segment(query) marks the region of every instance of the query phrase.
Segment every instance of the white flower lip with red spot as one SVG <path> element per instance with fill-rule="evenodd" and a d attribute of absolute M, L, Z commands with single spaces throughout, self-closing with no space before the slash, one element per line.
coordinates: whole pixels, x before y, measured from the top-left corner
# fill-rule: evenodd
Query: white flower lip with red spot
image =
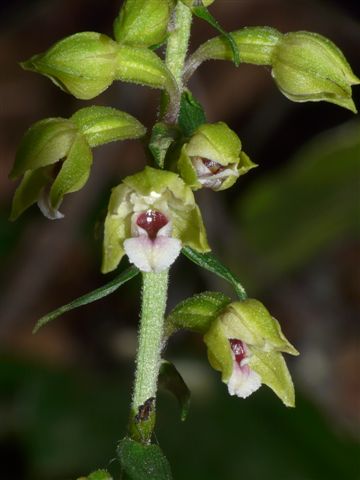
<path fill-rule="evenodd" d="M 229 339 L 232 352 L 233 362 L 233 370 L 227 384 L 229 393 L 231 395 L 236 395 L 241 398 L 246 398 L 258 389 L 259 389 L 262 383 L 260 375 L 251 369 L 249 365 L 249 361 L 250 353 L 245 343 L 240 340 L 234 339 Z"/>
<path fill-rule="evenodd" d="M 149 210 L 137 213 L 132 216 L 132 237 L 124 240 L 124 249 L 131 262 L 141 270 L 145 272 L 153 272 L 158 273 L 170 267 L 172 263 L 176 260 L 181 250 L 181 243 L 179 239 L 171 238 L 172 228 L 171 220 L 166 217 L 162 212 L 152 209 L 147 209 Z"/>

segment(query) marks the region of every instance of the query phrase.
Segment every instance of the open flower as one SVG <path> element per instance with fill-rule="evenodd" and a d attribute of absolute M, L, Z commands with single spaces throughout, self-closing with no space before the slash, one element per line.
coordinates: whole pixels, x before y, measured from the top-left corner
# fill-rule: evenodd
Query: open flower
<path fill-rule="evenodd" d="M 201 125 L 187 143 L 183 145 L 178 163 L 178 169 L 182 177 L 189 186 L 194 190 L 205 187 L 217 191 L 226 189 L 232 186 L 240 176 L 256 166 L 242 150 L 241 142 L 238 136 L 223 122 L 219 122 L 214 124 L 207 124 Z"/>
<path fill-rule="evenodd" d="M 147 167 L 142 172 L 128 177 L 119 185 L 113 189 L 105 222 L 103 266 L 102 271 L 106 273 L 116 268 L 124 254 L 128 255 L 130 261 L 143 271 L 148 272 L 160 272 L 168 268 L 175 260 L 179 254 L 182 246 L 187 245 L 201 252 L 209 251 L 206 235 L 200 212 L 196 204 L 191 189 L 174 173 Z"/>
<path fill-rule="evenodd" d="M 210 363 L 214 368 L 222 373 L 222 379 L 227 385 L 230 394 L 245 398 L 255 391 L 263 384 L 268 385 L 280 398 L 288 406 L 294 406 L 295 400 L 293 384 L 282 354 L 284 352 L 294 355 L 298 354 L 297 350 L 290 344 L 283 334 L 279 324 L 259 301 L 252 299 L 239 302 L 234 302 L 227 306 L 210 327 L 204 337 L 208 350 L 208 355 Z"/>

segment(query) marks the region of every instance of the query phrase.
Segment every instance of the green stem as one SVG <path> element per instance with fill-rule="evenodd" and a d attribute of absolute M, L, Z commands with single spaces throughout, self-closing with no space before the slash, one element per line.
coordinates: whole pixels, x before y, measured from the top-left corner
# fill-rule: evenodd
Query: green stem
<path fill-rule="evenodd" d="M 168 270 L 160 273 L 143 273 L 142 307 L 136 368 L 134 390 L 132 401 L 132 410 L 130 422 L 130 432 L 133 438 L 146 443 L 150 441 L 155 422 L 155 402 L 159 370 L 160 366 L 164 326 L 164 317 L 167 297 L 168 277 Z"/>
<path fill-rule="evenodd" d="M 171 30 L 168 38 L 167 45 L 165 62 L 168 68 L 173 75 L 177 83 L 180 93 L 182 92 L 183 86 L 182 78 L 183 74 L 185 61 L 189 43 L 192 18 L 192 13 L 189 7 L 188 7 L 179 0 L 174 10 L 173 18 L 171 24 Z M 167 113 L 165 120 L 171 123 L 176 123 L 179 108 L 176 109 L 172 108 L 169 115 Z"/>

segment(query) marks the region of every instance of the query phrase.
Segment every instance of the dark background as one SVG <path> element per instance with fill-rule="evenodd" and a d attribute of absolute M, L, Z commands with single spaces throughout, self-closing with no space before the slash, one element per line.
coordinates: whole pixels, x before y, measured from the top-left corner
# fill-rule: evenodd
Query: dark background
<path fill-rule="evenodd" d="M 290 103 L 277 90 L 266 68 L 211 61 L 201 67 L 190 83 L 194 93 L 205 106 L 209 121 L 226 121 L 241 137 L 244 149 L 260 167 L 240 179 L 235 187 L 223 193 L 201 192 L 198 196 L 214 252 L 240 276 L 250 295 L 262 300 L 279 320 L 288 337 L 301 352 L 301 357 L 287 361 L 297 388 L 297 409 L 286 409 L 265 386 L 246 401 L 230 397 L 218 374 L 209 368 L 202 339 L 194 335 L 178 335 L 170 343 L 166 357 L 175 362 L 194 393 L 188 421 L 181 425 L 175 401 L 164 393 L 160 395 L 157 438 L 171 462 L 176 480 L 272 480 L 356 480 L 360 478 L 359 424 L 360 420 L 360 388 L 359 365 L 360 246 L 359 239 L 360 121 L 351 113 L 329 103 Z M 33 122 L 49 116 L 70 116 L 76 109 L 89 104 L 110 105 L 129 112 L 149 127 L 155 122 L 159 92 L 117 82 L 93 102 L 81 102 L 60 91 L 44 77 L 20 70 L 18 62 L 48 48 L 56 40 L 79 31 L 98 31 L 111 35 L 113 20 L 120 6 L 118 1 L 51 0 L 1 2 L 0 71 L 1 160 L 0 165 L 0 459 L 1 478 L 16 480 L 71 480 L 98 467 L 112 467 L 116 442 L 124 434 L 131 390 L 139 304 L 139 279 L 133 280 L 114 295 L 62 317 L 33 337 L 31 330 L 39 316 L 108 281 L 99 273 L 102 224 L 111 187 L 125 176 L 142 168 L 146 160 L 140 142 L 113 144 L 96 149 L 92 177 L 84 189 L 64 200 L 65 219 L 53 222 L 45 219 L 34 206 L 15 223 L 7 222 L 15 184 L 7 179 L 21 135 Z M 342 49 L 358 76 L 360 72 L 360 16 L 357 1 L 217 0 L 210 10 L 229 32 L 246 25 L 270 25 L 282 31 L 309 30 L 328 36 Z M 222 282 L 181 258 L 172 270 L 169 307 L 189 295 L 209 288 L 232 293 Z M 207 25 L 196 19 L 191 50 L 215 33 Z M 355 103 L 360 106 L 360 88 L 354 88 Z"/>

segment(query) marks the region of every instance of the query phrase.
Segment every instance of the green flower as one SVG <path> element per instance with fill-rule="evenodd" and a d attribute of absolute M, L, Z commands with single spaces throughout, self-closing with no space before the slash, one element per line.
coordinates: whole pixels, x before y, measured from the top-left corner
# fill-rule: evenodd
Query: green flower
<path fill-rule="evenodd" d="M 295 402 L 294 388 L 292 381 L 281 352 L 285 352 L 294 355 L 298 354 L 297 350 L 289 343 L 282 332 L 279 324 L 259 301 L 252 299 L 248 299 L 244 301 L 231 303 L 223 311 L 211 325 L 204 337 L 208 350 L 208 355 L 210 363 L 214 368 L 222 373 L 222 379 L 228 386 L 229 394 L 245 398 L 255 391 L 263 384 L 268 385 L 280 398 L 286 406 L 294 406 Z"/>
<path fill-rule="evenodd" d="M 300 32 L 291 32 L 282 36 L 274 47 L 272 53 L 272 75 L 283 94 L 291 100 L 296 102 L 315 101 L 325 101 L 339 105 L 356 113 L 356 108 L 352 99 L 351 86 L 360 83 L 359 79 L 355 76 L 342 52 L 327 38 L 315 33 L 299 31 Z"/>
<path fill-rule="evenodd" d="M 177 167 L 180 174 L 185 181 L 192 189 L 196 190 L 203 187 L 212 189 L 218 191 L 226 189 L 230 187 L 236 182 L 237 178 L 256 166 L 242 150 L 241 142 L 238 136 L 223 122 L 219 122 L 214 124 L 207 124 L 201 125 L 187 143 L 183 145 Z"/>
<path fill-rule="evenodd" d="M 113 189 L 109 203 L 108 212 L 105 222 L 104 247 L 102 271 L 106 273 L 115 269 L 123 256 L 127 254 L 130 261 L 143 271 L 150 271 L 159 272 L 167 268 L 174 262 L 183 246 L 187 245 L 201 252 L 209 251 L 206 235 L 200 212 L 196 204 L 191 189 L 174 173 L 147 167 L 142 172 L 125 178 L 122 183 Z"/>

